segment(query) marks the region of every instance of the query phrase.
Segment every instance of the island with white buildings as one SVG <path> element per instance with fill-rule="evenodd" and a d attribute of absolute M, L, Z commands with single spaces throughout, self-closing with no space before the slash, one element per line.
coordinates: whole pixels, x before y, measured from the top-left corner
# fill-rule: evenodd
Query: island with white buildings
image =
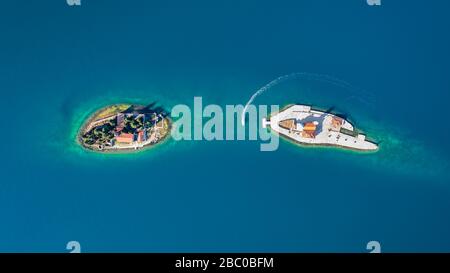
<path fill-rule="evenodd" d="M 288 106 L 279 112 L 270 115 L 270 117 L 263 119 L 263 127 L 268 126 L 277 133 L 282 136 L 297 143 L 308 145 L 333 146 L 362 151 L 374 151 L 378 150 L 378 145 L 371 141 L 367 140 L 365 135 L 357 132 L 353 125 L 345 119 L 333 114 L 322 111 L 312 109 L 312 106 L 296 104 Z"/>

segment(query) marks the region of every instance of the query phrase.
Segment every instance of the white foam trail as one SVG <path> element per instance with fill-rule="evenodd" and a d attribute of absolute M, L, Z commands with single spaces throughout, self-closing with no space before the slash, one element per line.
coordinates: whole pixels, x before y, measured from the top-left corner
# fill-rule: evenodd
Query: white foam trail
<path fill-rule="evenodd" d="M 287 80 L 303 77 L 313 80 L 329 83 L 342 88 L 349 90 L 353 90 L 356 88 L 347 82 L 334 77 L 329 75 L 313 73 L 303 72 L 299 72 L 297 73 L 293 73 L 281 76 L 273 80 L 259 89 L 251 96 L 249 100 L 246 104 L 242 113 L 241 118 L 241 122 L 242 126 L 245 126 L 245 115 L 247 111 L 248 106 L 253 102 L 256 97 L 260 95 L 274 86 Z M 371 94 L 366 92 L 367 95 L 373 95 Z"/>

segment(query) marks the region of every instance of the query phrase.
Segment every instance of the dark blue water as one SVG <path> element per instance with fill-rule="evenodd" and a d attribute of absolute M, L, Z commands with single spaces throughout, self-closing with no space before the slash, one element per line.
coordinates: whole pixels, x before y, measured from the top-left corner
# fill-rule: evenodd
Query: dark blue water
<path fill-rule="evenodd" d="M 450 70 L 448 1 L 383 1 L 381 7 L 370 7 L 363 1 L 142 1 L 83 0 L 81 7 L 70 7 L 62 0 L 36 1 L 3 1 L 0 11 L 0 84 L 3 131 L 0 135 L 1 166 L 0 199 L 0 251 L 64 252 L 67 241 L 78 240 L 84 252 L 111 251 L 179 252 L 183 251 L 364 252 L 368 241 L 379 240 L 383 251 L 450 251 L 450 204 L 448 104 L 450 97 Z M 282 141 L 277 151 L 262 153 L 256 141 L 208 142 L 167 142 L 151 150 L 131 155 L 99 155 L 84 151 L 75 143 L 75 136 L 84 119 L 101 106 L 121 102 L 144 103 L 156 102 L 168 109 L 179 103 L 192 104 L 194 96 L 202 96 L 205 104 L 245 104 L 255 91 L 278 76 L 302 71 L 330 75 L 352 84 L 345 88 L 305 77 L 299 77 L 275 86 L 257 98 L 254 104 L 308 103 L 341 112 L 381 144 L 377 154 L 362 154 L 327 148 L 304 148 Z"/>

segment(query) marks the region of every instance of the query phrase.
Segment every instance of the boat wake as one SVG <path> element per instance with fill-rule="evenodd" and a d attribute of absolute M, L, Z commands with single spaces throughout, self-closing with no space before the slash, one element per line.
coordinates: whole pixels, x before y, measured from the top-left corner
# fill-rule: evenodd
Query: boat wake
<path fill-rule="evenodd" d="M 357 99 L 364 103 L 370 105 L 374 104 L 359 96 L 354 95 L 355 91 L 361 95 L 369 98 L 373 98 L 372 94 L 365 91 L 356 87 L 345 81 L 329 75 L 323 74 L 304 72 L 298 72 L 281 76 L 271 81 L 259 89 L 251 96 L 249 100 L 246 104 L 242 113 L 241 118 L 241 122 L 242 126 L 245 126 L 245 115 L 249 106 L 257 97 L 273 87 L 283 82 L 294 79 L 303 79 L 321 82 L 331 84 L 353 93 L 344 100 Z"/>

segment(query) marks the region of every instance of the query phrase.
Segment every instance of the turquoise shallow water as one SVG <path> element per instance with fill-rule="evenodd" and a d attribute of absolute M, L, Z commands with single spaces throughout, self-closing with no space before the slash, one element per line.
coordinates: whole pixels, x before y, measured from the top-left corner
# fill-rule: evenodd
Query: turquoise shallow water
<path fill-rule="evenodd" d="M 425 5 L 419 1 L 385 3 L 379 8 L 368 7 L 363 1 L 322 1 L 239 1 L 175 3 L 161 1 L 84 1 L 81 7 L 69 7 L 62 1 L 7 2 L 1 10 L 0 78 L 5 129 L 1 136 L 0 251 L 64 252 L 67 241 L 79 240 L 83 251 L 151 251 L 266 251 L 363 252 L 368 241 L 379 240 L 384 251 L 450 251 L 450 226 L 449 143 L 450 130 L 444 126 L 449 98 L 449 46 L 447 4 L 444 0 Z M 343 114 L 380 143 L 380 152 L 373 154 L 363 154 L 330 148 L 304 148 L 282 140 L 276 152 L 261 153 L 256 141 L 210 142 L 202 141 L 178 142 L 171 140 L 150 150 L 131 155 L 103 155 L 85 151 L 76 144 L 75 136 L 82 123 L 91 113 L 108 104 L 121 102 L 144 103 L 156 102 L 168 109 L 179 103 L 192 105 L 194 96 L 202 96 L 205 104 L 245 104 L 255 91 L 277 77 L 297 72 L 327 74 L 344 80 L 352 86 L 342 86 L 309 77 L 295 77 L 271 88 L 256 98 L 254 104 L 308 103 Z M 274 164 L 276 171 L 268 172 L 268 164 Z"/>

